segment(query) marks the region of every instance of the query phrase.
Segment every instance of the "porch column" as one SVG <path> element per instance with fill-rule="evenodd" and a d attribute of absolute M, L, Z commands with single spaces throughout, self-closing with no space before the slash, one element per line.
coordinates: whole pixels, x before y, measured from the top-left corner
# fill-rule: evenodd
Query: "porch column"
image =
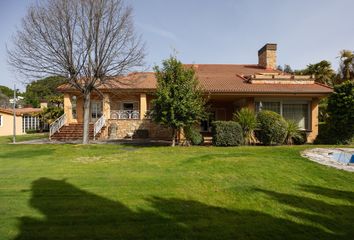
<path fill-rule="evenodd" d="M 77 120 L 76 118 L 77 123 L 83 123 L 84 113 L 84 100 L 83 96 L 78 96 L 76 102 L 76 110 Z"/>
<path fill-rule="evenodd" d="M 104 115 L 106 119 L 110 119 L 110 97 L 108 93 L 104 93 L 103 96 L 103 115 Z"/>
<path fill-rule="evenodd" d="M 247 108 L 248 108 L 253 111 L 255 112 L 255 105 L 254 98 L 253 97 L 249 97 L 248 99 L 247 97 L 247 101 L 246 105 L 247 103 Z"/>
<path fill-rule="evenodd" d="M 141 120 L 144 119 L 145 115 L 147 111 L 147 98 L 145 93 L 141 93 L 143 94 L 140 94 L 140 118 Z"/>
<path fill-rule="evenodd" d="M 66 114 L 67 122 L 70 123 L 72 122 L 72 105 L 70 97 L 70 94 L 66 93 L 64 95 L 64 102 L 63 100 L 64 108 L 64 113 Z"/>
<path fill-rule="evenodd" d="M 318 106 L 320 99 L 318 98 L 313 98 L 311 102 L 311 112 L 310 110 L 311 116 L 310 115 L 311 123 L 311 132 L 308 136 L 307 141 L 308 142 L 312 143 L 316 138 L 318 134 Z"/>

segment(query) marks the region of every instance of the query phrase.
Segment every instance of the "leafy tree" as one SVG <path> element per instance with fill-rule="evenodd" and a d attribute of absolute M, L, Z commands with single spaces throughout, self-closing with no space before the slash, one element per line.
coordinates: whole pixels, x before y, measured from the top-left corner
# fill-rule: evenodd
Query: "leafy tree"
<path fill-rule="evenodd" d="M 49 106 L 48 108 L 44 108 L 43 111 L 35 114 L 33 115 L 39 117 L 42 123 L 50 125 L 53 122 L 58 118 L 64 113 L 63 108 L 55 106 Z M 41 126 L 43 131 L 44 126 Z"/>
<path fill-rule="evenodd" d="M 306 65 L 308 66 L 304 69 L 299 72 L 303 75 L 314 75 L 317 82 L 331 86 L 333 85 L 333 81 L 335 77 L 335 73 L 331 67 L 331 63 L 325 60 L 323 60 L 318 63 Z"/>
<path fill-rule="evenodd" d="M 277 70 L 282 71 L 283 71 L 283 67 L 280 65 L 278 65 L 277 68 Z"/>
<path fill-rule="evenodd" d="M 354 80 L 354 52 L 353 52 L 349 50 L 342 50 L 340 53 L 340 61 L 341 59 L 340 68 L 340 75 L 344 81 L 347 80 Z"/>
<path fill-rule="evenodd" d="M 329 117 L 328 122 L 332 132 L 335 137 L 337 143 L 349 143 L 354 136 L 354 81 L 347 81 L 342 84 L 335 86 L 334 91 L 328 100 L 328 111 Z"/>
<path fill-rule="evenodd" d="M 13 47 L 8 52 L 10 65 L 19 73 L 24 75 L 28 79 L 36 79 L 55 75 L 65 77 L 71 85 L 84 96 L 84 124 L 83 143 L 87 144 L 89 140 L 89 129 L 91 92 L 98 91 L 99 86 L 108 83 L 112 77 L 121 76 L 143 65 L 144 53 L 144 46 L 134 30 L 132 8 L 126 5 L 123 0 L 103 0 L 99 1 L 93 0 L 48 0 L 44 1 L 37 1 L 28 8 L 27 15 L 22 19 L 22 24 L 13 39 Z"/>
<path fill-rule="evenodd" d="M 62 98 L 62 94 L 61 94 L 56 90 L 58 86 L 66 82 L 65 78 L 57 76 L 52 76 L 32 82 L 26 86 L 25 98 L 26 104 L 30 104 L 34 107 L 39 107 L 40 103 L 41 100 L 45 100 L 49 102 L 49 101 L 55 97 L 57 97 Z"/>
<path fill-rule="evenodd" d="M 290 65 L 286 64 L 285 63 L 283 68 L 280 64 L 279 66 L 278 64 L 277 69 L 278 70 L 288 73 L 293 74 L 294 72 L 291 67 Z"/>
<path fill-rule="evenodd" d="M 293 72 L 292 67 L 291 69 L 290 65 L 285 64 L 284 67 L 284 71 L 283 69 L 284 72 L 292 74 Z"/>
<path fill-rule="evenodd" d="M 13 98 L 14 93 L 13 89 L 11 89 L 5 86 L 0 85 L 0 91 L 1 93 L 9 98 Z"/>
<path fill-rule="evenodd" d="M 175 141 L 177 134 L 182 128 L 196 124 L 205 116 L 205 99 L 204 99 L 193 68 L 192 67 L 188 68 L 183 66 L 181 62 L 174 57 L 170 57 L 170 58 L 162 62 L 162 68 L 155 66 L 154 69 L 157 80 L 157 86 L 156 97 L 152 102 L 153 107 L 151 112 L 151 116 L 154 121 L 165 126 L 172 128 L 172 146 L 175 146 Z"/>
<path fill-rule="evenodd" d="M 5 108 L 9 107 L 9 98 L 8 96 L 4 94 L 0 91 L 0 106 L 1 108 Z"/>

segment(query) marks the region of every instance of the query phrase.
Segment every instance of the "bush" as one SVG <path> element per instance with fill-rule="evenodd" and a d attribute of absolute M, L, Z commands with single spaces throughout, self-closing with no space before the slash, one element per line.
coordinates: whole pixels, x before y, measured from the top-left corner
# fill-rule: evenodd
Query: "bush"
<path fill-rule="evenodd" d="M 187 140 L 188 141 L 193 145 L 201 145 L 204 141 L 204 139 L 201 133 L 194 127 L 185 127 L 184 129 L 184 133 Z"/>
<path fill-rule="evenodd" d="M 328 99 L 328 106 L 327 110 L 329 116 L 327 120 L 327 124 L 323 125 L 321 129 L 319 129 L 319 135 L 315 142 L 317 143 L 340 144 L 350 144 L 354 136 L 354 82 L 348 81 L 334 87 L 334 91 Z"/>
<path fill-rule="evenodd" d="M 280 144 L 284 143 L 285 137 L 286 139 L 287 128 L 287 124 L 283 117 L 277 113 L 270 111 L 263 110 L 258 113 L 257 118 L 259 129 L 257 132 L 257 138 L 265 145 Z"/>
<path fill-rule="evenodd" d="M 234 115 L 233 120 L 239 123 L 241 127 L 243 132 L 244 144 L 248 145 L 256 142 L 254 131 L 257 127 L 257 121 L 256 116 L 254 112 L 248 108 L 242 108 L 240 111 L 235 114 Z"/>
<path fill-rule="evenodd" d="M 287 120 L 287 125 L 285 142 L 286 144 L 291 145 L 295 143 L 296 142 L 301 142 L 303 138 L 302 133 L 298 125 L 295 121 L 289 120 Z"/>
<path fill-rule="evenodd" d="M 306 131 L 300 131 L 300 136 L 302 137 L 293 139 L 293 143 L 296 145 L 302 145 L 306 143 L 307 143 L 307 135 Z"/>
<path fill-rule="evenodd" d="M 214 121 L 212 125 L 212 139 L 213 145 L 218 146 L 238 146 L 244 143 L 243 135 L 243 132 L 241 127 L 238 123 L 231 121 Z"/>

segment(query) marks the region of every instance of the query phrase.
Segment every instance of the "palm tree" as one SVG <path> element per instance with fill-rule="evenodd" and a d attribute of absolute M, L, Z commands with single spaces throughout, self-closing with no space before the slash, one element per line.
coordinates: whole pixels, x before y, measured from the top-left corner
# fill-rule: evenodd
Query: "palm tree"
<path fill-rule="evenodd" d="M 331 66 L 331 63 L 325 60 L 322 61 L 318 63 L 306 65 L 308 67 L 301 72 L 305 75 L 314 75 L 317 82 L 328 85 L 333 85 L 333 79 L 335 76 L 335 74 Z"/>
<path fill-rule="evenodd" d="M 340 69 L 343 80 L 349 80 L 354 79 L 354 54 L 352 51 L 348 50 L 343 50 L 340 52 L 340 56 L 339 56 L 341 61 L 340 65 Z"/>

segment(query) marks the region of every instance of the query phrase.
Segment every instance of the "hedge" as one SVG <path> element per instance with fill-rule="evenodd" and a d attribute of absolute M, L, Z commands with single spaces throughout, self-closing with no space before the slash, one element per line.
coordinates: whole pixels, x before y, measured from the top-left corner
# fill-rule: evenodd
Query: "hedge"
<path fill-rule="evenodd" d="M 241 145 L 244 141 L 243 136 L 243 132 L 241 126 L 237 123 L 233 121 L 214 121 L 212 125 L 212 141 L 213 145 L 218 146 L 237 146 Z"/>
<path fill-rule="evenodd" d="M 185 127 L 184 129 L 184 133 L 187 140 L 193 145 L 201 145 L 204 141 L 204 139 L 202 135 L 199 131 L 199 130 L 194 127 Z"/>
<path fill-rule="evenodd" d="M 256 136 L 260 142 L 262 142 L 264 145 L 281 144 L 283 143 L 286 137 L 287 129 L 287 124 L 283 117 L 277 113 L 272 111 L 262 110 L 257 115 L 258 126 L 259 128 L 257 132 L 256 130 Z"/>

